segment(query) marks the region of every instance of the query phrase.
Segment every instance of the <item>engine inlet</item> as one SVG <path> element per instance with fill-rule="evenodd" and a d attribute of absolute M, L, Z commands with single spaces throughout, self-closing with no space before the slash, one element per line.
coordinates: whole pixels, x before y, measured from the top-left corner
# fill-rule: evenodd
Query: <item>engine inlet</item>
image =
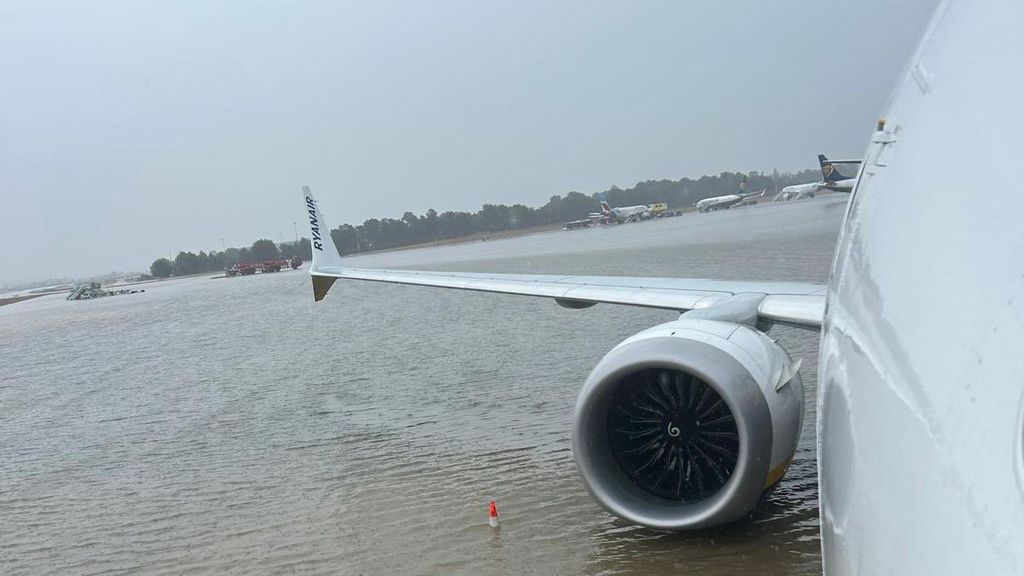
<path fill-rule="evenodd" d="M 656 497 L 685 503 L 704 500 L 714 495 L 728 482 L 737 464 L 739 452 L 739 436 L 735 419 L 724 399 L 706 382 L 683 371 L 665 368 L 650 368 L 634 372 L 622 378 L 615 387 L 608 410 L 607 429 L 611 451 L 622 470 L 637 487 Z"/>

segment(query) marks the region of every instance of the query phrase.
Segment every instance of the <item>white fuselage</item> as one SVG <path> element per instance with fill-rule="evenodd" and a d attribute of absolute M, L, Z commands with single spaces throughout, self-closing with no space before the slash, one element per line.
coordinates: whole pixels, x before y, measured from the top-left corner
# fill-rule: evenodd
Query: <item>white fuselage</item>
<path fill-rule="evenodd" d="M 618 207 L 610 208 L 612 207 L 603 208 L 601 212 L 589 214 L 590 218 L 612 218 L 618 222 L 623 222 L 644 219 L 650 216 L 650 207 L 647 205 L 635 205 L 637 206 Z"/>
<path fill-rule="evenodd" d="M 895 92 L 882 126 L 871 139 L 840 237 L 830 281 L 820 351 L 818 390 L 818 449 L 823 560 L 826 574 L 1024 574 L 1024 270 L 1022 266 L 1024 195 L 996 169 L 1019 163 L 1022 152 L 1024 79 L 1006 71 L 1007 55 L 1024 54 L 1024 38 L 1017 29 L 1024 18 L 1024 2 L 993 0 L 989 2 L 944 2 Z M 963 190 L 985 190 L 987 194 L 964 194 Z"/>
<path fill-rule="evenodd" d="M 648 213 L 649 209 L 648 205 L 636 205 L 638 206 L 620 207 L 612 208 L 612 212 L 618 220 L 623 221 L 642 218 Z"/>
<path fill-rule="evenodd" d="M 757 194 L 749 194 L 745 195 L 737 194 L 732 194 L 703 199 L 696 203 L 696 207 L 700 213 L 714 210 L 727 208 L 740 202 L 747 198 Z"/>
<path fill-rule="evenodd" d="M 775 201 L 784 200 L 794 200 L 812 196 L 822 189 L 820 182 L 801 184 L 784 187 L 774 199 Z"/>
<path fill-rule="evenodd" d="M 857 181 L 856 177 L 837 181 L 824 181 L 793 185 L 783 188 L 774 199 L 775 201 L 800 199 L 813 196 L 816 192 L 825 191 L 851 192 Z"/>
<path fill-rule="evenodd" d="M 857 181 L 857 178 L 850 178 L 848 179 L 833 181 L 825 181 L 818 184 L 819 188 L 835 191 L 844 192 L 851 192 L 856 185 Z"/>

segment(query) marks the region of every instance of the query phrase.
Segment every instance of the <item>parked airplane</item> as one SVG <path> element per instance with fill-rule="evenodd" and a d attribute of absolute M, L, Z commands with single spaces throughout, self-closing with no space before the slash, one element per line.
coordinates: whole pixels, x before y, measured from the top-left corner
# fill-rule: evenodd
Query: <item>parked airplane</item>
<path fill-rule="evenodd" d="M 1020 255 L 1024 242 L 1019 222 L 1024 196 L 996 167 L 1019 162 L 1024 80 L 1005 71 L 1006 55 L 1024 53 L 1024 36 L 1016 30 L 1024 18 L 1024 3 L 1015 0 L 943 1 L 869 142 L 836 248 L 829 285 L 660 278 L 552 276 L 363 269 L 343 267 L 314 198 L 305 188 L 304 201 L 313 236 L 313 297 L 320 301 L 337 279 L 365 280 L 546 297 L 569 309 L 609 302 L 681 311 L 679 318 L 629 337 L 606 355 L 585 381 L 576 405 L 572 436 L 573 454 L 585 485 L 600 504 L 629 521 L 660 529 L 681 530 L 711 526 L 742 518 L 781 480 L 791 460 L 801 425 L 803 390 L 797 361 L 763 331 L 775 323 L 821 330 L 816 404 L 821 531 L 824 569 L 828 574 L 1010 574 L 1024 571 L 1024 295 Z M 330 346 L 313 335 L 310 344 L 320 357 Z M 963 189 L 986 189 L 986 195 L 964 195 Z"/>
<path fill-rule="evenodd" d="M 819 182 L 801 184 L 786 186 L 777 194 L 773 198 L 773 202 L 793 200 L 808 198 L 812 198 L 821 190 L 821 186 Z"/>
<path fill-rule="evenodd" d="M 813 197 L 818 192 L 825 190 L 844 192 L 850 192 L 856 182 L 856 177 L 850 177 L 843 174 L 835 165 L 840 164 L 860 164 L 862 160 L 829 160 L 824 154 L 819 154 L 818 158 L 823 180 L 816 182 L 787 186 L 774 197 L 773 201 L 800 199 L 807 197 Z"/>
<path fill-rule="evenodd" d="M 696 203 L 697 212 L 706 212 L 716 210 L 729 208 L 749 198 L 763 196 L 767 190 L 763 188 L 760 192 L 744 193 L 739 193 L 720 196 L 702 199 Z"/>
<path fill-rule="evenodd" d="M 862 160 L 829 160 L 823 154 L 819 154 L 818 157 L 823 179 L 821 185 L 822 188 L 835 191 L 846 192 L 851 192 L 856 183 L 856 176 L 848 176 L 843 174 L 836 166 L 838 164 L 854 164 L 859 165 Z"/>
<path fill-rule="evenodd" d="M 601 212 L 595 213 L 590 213 L 589 217 L 595 219 L 609 219 L 619 223 L 625 222 L 636 221 L 647 219 L 653 216 L 649 205 L 641 205 L 622 207 L 611 207 L 609 203 L 605 201 L 600 201 Z"/>

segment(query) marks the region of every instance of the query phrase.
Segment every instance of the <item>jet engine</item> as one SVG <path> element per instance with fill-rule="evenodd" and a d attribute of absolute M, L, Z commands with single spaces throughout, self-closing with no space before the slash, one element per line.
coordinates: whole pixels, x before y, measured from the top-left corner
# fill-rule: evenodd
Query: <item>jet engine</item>
<path fill-rule="evenodd" d="M 608 511 L 637 524 L 668 530 L 689 530 L 728 523 L 747 515 L 782 479 L 795 452 L 801 428 L 803 409 L 803 389 L 797 368 L 785 350 L 760 331 L 742 324 L 685 317 L 648 329 L 622 342 L 602 359 L 586 380 L 576 405 L 572 444 L 576 464 L 587 489 Z"/>

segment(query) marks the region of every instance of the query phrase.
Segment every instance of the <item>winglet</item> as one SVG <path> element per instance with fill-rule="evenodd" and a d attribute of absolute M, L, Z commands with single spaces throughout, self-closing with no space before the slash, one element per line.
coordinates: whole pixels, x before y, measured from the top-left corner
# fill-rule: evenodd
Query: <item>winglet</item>
<path fill-rule="evenodd" d="M 311 234 L 311 241 L 312 262 L 309 273 L 312 277 L 314 296 L 315 301 L 321 301 L 337 278 L 319 273 L 329 268 L 336 268 L 332 272 L 339 272 L 342 265 L 341 259 L 330 233 L 331 228 L 325 221 L 317 203 L 308 186 L 302 186 L 304 203 Z"/>
<path fill-rule="evenodd" d="M 324 298 L 332 285 L 338 279 L 334 277 L 316 275 L 311 273 L 314 296 L 314 300 L 318 302 Z"/>

